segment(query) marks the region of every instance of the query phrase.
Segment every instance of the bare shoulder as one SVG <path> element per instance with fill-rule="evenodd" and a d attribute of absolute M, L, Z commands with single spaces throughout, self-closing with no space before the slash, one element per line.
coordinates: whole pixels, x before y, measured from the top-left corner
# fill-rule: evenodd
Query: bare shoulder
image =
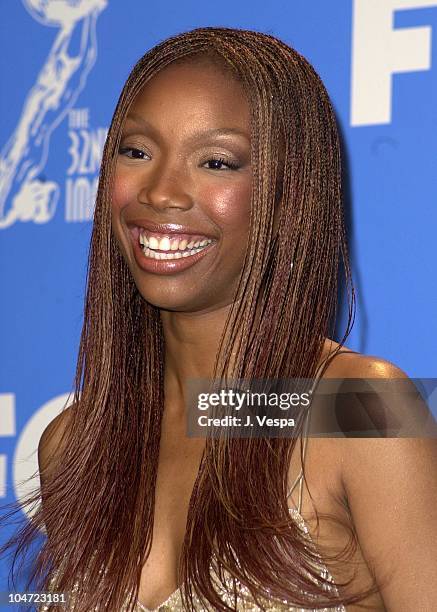
<path fill-rule="evenodd" d="M 380 588 L 380 593 L 387 609 L 432 609 L 437 596 L 437 557 L 433 543 L 437 535 L 437 514 L 434 510 L 437 498 L 437 474 L 434 468 L 437 461 L 437 437 L 429 432 L 435 427 L 428 408 L 415 391 L 414 383 L 401 368 L 387 360 L 373 356 L 343 354 L 338 356 L 337 377 L 382 381 L 382 385 L 376 385 L 377 391 L 365 407 L 372 420 L 382 417 L 388 425 L 377 435 L 366 437 L 348 437 L 332 441 L 331 451 L 335 456 L 338 477 L 359 542 L 362 553 Z M 410 527 L 414 519 L 414 530 Z"/>
<path fill-rule="evenodd" d="M 324 377 L 333 378 L 409 378 L 403 370 L 393 363 L 383 358 L 371 355 L 366 355 L 353 350 L 344 345 L 341 346 L 333 340 L 327 339 L 325 342 L 322 358 L 330 361 L 329 365 L 326 369 Z M 337 353 L 338 350 L 342 351 Z"/>
<path fill-rule="evenodd" d="M 72 417 L 75 406 L 74 404 L 65 409 L 50 422 L 44 430 L 39 441 L 38 448 L 38 462 L 42 485 L 45 475 L 59 455 Z"/>
<path fill-rule="evenodd" d="M 345 479 L 353 477 L 353 466 L 355 462 L 363 462 L 363 455 L 365 451 L 371 454 L 372 438 L 358 437 L 348 437 L 347 432 L 343 435 L 325 433 L 321 436 L 319 432 L 337 432 L 337 421 L 333 424 L 326 415 L 312 407 L 310 433 L 306 443 L 307 448 L 305 464 L 307 473 L 311 475 L 311 481 L 317 483 L 314 488 L 330 495 L 331 500 L 319 499 L 320 505 L 329 506 L 332 500 L 340 501 L 342 506 L 348 503 Z M 408 380 L 407 373 L 388 360 L 372 355 L 367 355 L 354 351 L 346 346 L 340 346 L 332 340 L 327 339 L 321 357 L 320 363 L 328 362 L 321 379 L 353 379 L 392 380 L 397 379 Z M 351 403 L 341 407 L 350 414 L 344 414 L 340 424 L 346 428 L 365 417 L 375 424 L 383 423 L 382 428 L 386 426 L 384 406 L 374 398 L 370 402 L 370 392 L 366 415 L 357 414 Z M 301 463 L 299 453 L 293 453 L 290 468 L 290 482 L 293 482 L 301 467 Z M 390 407 L 396 420 L 396 410 L 400 411 L 400 402 Z M 335 417 L 339 418 L 339 411 L 336 406 Z M 402 407 L 408 412 L 409 405 Z"/>
<path fill-rule="evenodd" d="M 337 366 L 340 376 L 346 378 L 364 378 L 387 379 L 407 379 L 408 375 L 399 367 L 393 363 L 380 357 L 353 352 L 354 353 L 345 353 L 337 357 Z"/>
<path fill-rule="evenodd" d="M 324 450 L 332 458 L 331 469 L 338 475 L 338 482 L 343 480 L 342 470 L 347 458 L 347 464 L 351 465 L 354 455 L 360 462 L 362 458 L 361 453 L 356 453 L 357 449 L 370 448 L 374 439 L 383 437 L 392 426 L 398 426 L 411 415 L 411 403 L 408 394 L 395 393 L 401 389 L 411 391 L 414 387 L 406 372 L 389 360 L 373 355 L 366 355 L 352 350 L 345 346 L 341 347 L 341 352 L 335 354 L 340 346 L 331 340 L 327 350 L 325 342 L 325 350 L 324 354 L 329 363 L 323 375 L 324 379 L 352 379 L 363 382 L 366 386 L 367 394 L 360 396 L 359 415 L 356 403 L 350 401 L 336 404 L 336 416 L 340 418 L 345 425 L 349 424 L 352 431 L 352 423 L 356 425 L 355 430 L 359 432 L 361 423 L 367 420 L 374 427 L 375 435 L 359 436 L 349 436 L 346 430 L 344 437 L 336 435 L 334 437 L 317 440 L 318 446 L 324 445 Z M 400 381 L 399 385 L 393 386 L 394 381 Z M 390 397 L 397 398 L 390 402 Z M 363 405 L 363 396 L 366 400 Z M 401 397 L 406 399 L 401 402 Z M 373 386 L 366 384 L 371 382 Z"/>
<path fill-rule="evenodd" d="M 437 557 L 434 544 L 437 534 L 437 474 L 435 467 L 437 460 L 437 435 L 396 436 L 386 432 L 379 436 L 361 437 L 357 436 L 324 438 L 309 437 L 307 455 L 308 481 L 311 486 L 311 500 L 304 490 L 303 509 L 309 519 L 315 538 L 319 535 L 311 520 L 311 512 L 315 505 L 318 511 L 329 513 L 349 523 L 356 533 L 359 546 L 357 559 L 362 557 L 377 583 L 382 603 L 389 610 L 411 609 L 432 610 L 437 597 Z M 414 383 L 402 369 L 386 359 L 354 352 L 343 352 L 333 357 L 322 378 L 336 378 L 371 379 L 379 381 L 400 379 L 409 385 Z M 382 409 L 388 409 L 395 418 L 403 419 L 406 414 L 416 414 L 421 408 L 408 393 L 401 397 L 389 393 L 384 407 L 377 400 L 369 405 L 373 418 Z M 342 545 L 344 535 L 326 526 L 320 530 L 320 541 L 323 536 Z M 362 579 L 367 581 L 369 576 L 363 570 Z M 337 346 L 329 346 L 328 356 Z"/>

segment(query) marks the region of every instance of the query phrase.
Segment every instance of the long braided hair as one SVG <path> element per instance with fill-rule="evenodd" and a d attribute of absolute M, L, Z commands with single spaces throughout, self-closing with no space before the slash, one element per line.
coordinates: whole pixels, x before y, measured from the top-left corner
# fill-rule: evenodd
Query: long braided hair
<path fill-rule="evenodd" d="M 159 43 L 136 63 L 122 90 L 104 147 L 89 257 L 84 318 L 74 389 L 74 408 L 60 459 L 47 475 L 44 490 L 44 514 L 41 505 L 14 542 L 22 553 L 33 536 L 46 525 L 50 536 L 40 551 L 33 576 L 40 576 L 41 588 L 77 593 L 74 610 L 84 612 L 95 609 L 121 610 L 124 603 L 132 607 L 137 597 L 142 567 L 151 548 L 155 489 L 163 407 L 164 341 L 159 309 L 141 298 L 111 230 L 111 195 L 122 126 L 130 105 L 143 86 L 166 66 L 179 62 L 209 61 L 243 84 L 251 109 L 251 160 L 253 175 L 249 239 L 240 281 L 222 334 L 214 368 L 215 378 L 271 379 L 314 377 L 325 339 L 334 332 L 340 259 L 345 273 L 349 310 L 347 328 L 339 346 L 350 333 L 355 305 L 345 235 L 341 193 L 341 167 L 339 137 L 334 112 L 323 83 L 309 62 L 290 46 L 268 34 L 248 30 L 206 26 L 176 35 Z M 260 602 L 277 598 L 312 608 L 357 602 L 376 589 L 340 595 L 326 588 L 327 580 L 313 571 L 318 557 L 290 518 L 286 497 L 288 469 L 296 438 L 208 439 L 190 501 L 180 566 L 181 591 L 186 609 L 193 609 L 193 594 L 218 611 L 233 610 L 217 595 L 209 568 L 224 568 Z M 276 233 L 273 226 L 274 209 L 279 211 Z M 21 504 L 39 500 L 37 493 Z"/>

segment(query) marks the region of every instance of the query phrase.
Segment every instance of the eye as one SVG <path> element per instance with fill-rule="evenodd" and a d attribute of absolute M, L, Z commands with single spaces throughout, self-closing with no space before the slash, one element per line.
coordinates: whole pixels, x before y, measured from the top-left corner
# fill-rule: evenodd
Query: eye
<path fill-rule="evenodd" d="M 143 151 L 139 149 L 132 147 L 120 147 L 119 150 L 119 154 L 127 157 L 131 159 L 144 159 L 144 158 L 147 154 Z"/>
<path fill-rule="evenodd" d="M 206 164 L 212 163 L 220 165 L 224 164 L 226 166 L 231 170 L 235 170 L 239 168 L 238 164 L 222 158 L 214 158 L 207 160 Z M 209 168 L 207 169 L 217 170 L 221 170 L 221 168 L 213 167 L 215 168 Z"/>

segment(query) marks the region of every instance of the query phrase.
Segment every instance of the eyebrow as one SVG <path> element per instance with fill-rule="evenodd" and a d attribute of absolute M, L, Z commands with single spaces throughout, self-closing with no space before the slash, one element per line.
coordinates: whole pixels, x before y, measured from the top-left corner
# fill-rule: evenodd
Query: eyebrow
<path fill-rule="evenodd" d="M 208 130 L 196 132 L 190 139 L 190 141 L 196 142 L 208 137 L 230 135 L 234 134 L 242 136 L 250 143 L 250 139 L 245 131 L 235 128 L 213 128 Z M 126 119 L 132 120 L 139 125 L 146 131 L 157 137 L 158 133 L 152 125 L 142 117 L 132 112 L 127 115 Z"/>

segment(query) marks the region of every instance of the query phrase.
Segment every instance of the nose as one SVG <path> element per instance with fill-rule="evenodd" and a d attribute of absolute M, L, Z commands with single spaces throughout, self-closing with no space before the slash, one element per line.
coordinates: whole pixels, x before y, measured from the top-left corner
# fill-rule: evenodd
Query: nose
<path fill-rule="evenodd" d="M 139 203 L 143 204 L 152 208 L 158 212 L 164 211 L 168 209 L 174 209 L 189 210 L 193 205 L 193 200 L 189 190 L 189 185 L 188 180 L 182 169 L 171 167 L 163 164 L 159 167 L 157 167 L 151 172 L 149 171 L 140 186 L 137 197 Z"/>

